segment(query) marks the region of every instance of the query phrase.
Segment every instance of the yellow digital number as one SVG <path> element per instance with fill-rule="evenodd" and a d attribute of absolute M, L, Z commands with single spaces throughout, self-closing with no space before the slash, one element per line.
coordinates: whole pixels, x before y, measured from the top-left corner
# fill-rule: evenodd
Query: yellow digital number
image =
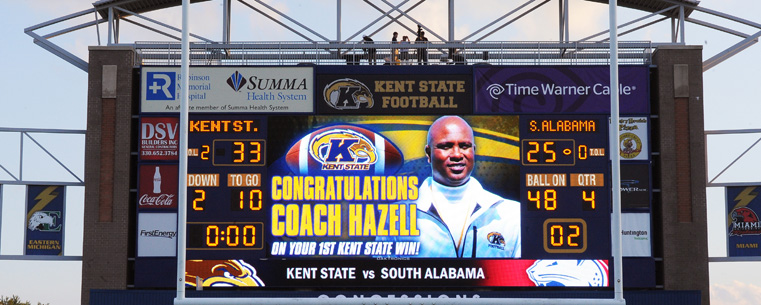
<path fill-rule="evenodd" d="M 200 194 L 200 197 L 196 196 L 196 197 L 193 201 L 193 207 L 192 205 L 193 210 L 199 211 L 203 211 L 204 210 L 204 206 L 203 202 L 205 201 L 205 191 L 203 190 L 197 190 L 193 191 L 197 194 Z"/>
<path fill-rule="evenodd" d="M 254 148 L 248 152 L 256 157 L 249 160 L 249 163 L 258 163 L 261 159 L 261 143 L 257 142 L 250 142 L 250 145 Z"/>
<path fill-rule="evenodd" d="M 582 191 L 582 196 L 585 203 L 585 206 L 582 208 L 585 210 L 594 210 L 596 207 L 595 195 L 595 191 L 593 190 L 590 191 L 588 197 L 586 189 Z"/>
<path fill-rule="evenodd" d="M 233 162 L 236 163 L 242 163 L 244 160 L 244 143 L 242 142 L 234 142 L 233 145 L 235 145 L 239 147 L 238 149 L 233 151 L 233 153 L 239 155 L 239 157 L 234 159 Z"/>
<path fill-rule="evenodd" d="M 202 150 L 200 156 L 201 159 L 203 160 L 207 160 L 209 159 L 208 155 L 210 151 L 210 146 L 208 145 L 202 145 Z"/>
<path fill-rule="evenodd" d="M 219 227 L 215 225 L 208 225 L 206 229 L 206 242 L 207 246 L 211 247 L 215 247 L 218 246 L 219 242 Z M 212 235 L 214 236 L 214 240 L 212 242 Z"/>
<path fill-rule="evenodd" d="M 529 141 L 529 145 L 534 147 L 534 148 L 528 151 L 527 154 L 527 161 L 531 163 L 535 163 L 539 161 L 537 159 L 532 157 L 532 154 L 535 154 L 539 152 L 539 146 L 538 142 Z"/>
<path fill-rule="evenodd" d="M 550 229 L 550 242 L 552 246 L 559 247 L 563 245 L 564 237 L 563 231 L 563 227 L 560 225 L 552 225 Z"/>
<path fill-rule="evenodd" d="M 555 142 L 549 141 L 547 142 L 545 142 L 543 146 L 544 152 L 546 154 L 550 155 L 550 157 L 545 159 L 545 162 L 550 163 L 554 163 L 556 160 L 556 153 L 551 149 L 547 146 L 554 145 Z"/>
<path fill-rule="evenodd" d="M 230 225 L 232 226 L 228 226 L 226 230 L 227 240 L 226 244 L 230 247 L 234 247 L 238 245 L 239 243 L 239 228 L 238 226 Z M 234 235 L 234 240 L 233 238 Z"/>
<path fill-rule="evenodd" d="M 580 231 L 580 227 L 577 225 L 571 225 L 570 224 L 569 229 L 574 231 L 574 233 L 569 234 L 568 239 L 568 245 L 572 247 L 577 247 L 580 245 L 577 243 L 573 242 L 573 240 L 581 235 Z"/>
<path fill-rule="evenodd" d="M 535 203 L 536 208 L 532 210 L 542 210 L 542 203 L 545 210 L 552 211 L 557 209 L 557 192 L 553 189 L 547 189 L 542 192 L 538 190 L 534 193 L 530 190 L 527 191 L 527 197 L 529 201 Z M 542 197 L 544 198 L 542 201 Z"/>
<path fill-rule="evenodd" d="M 585 145 L 579 145 L 578 148 L 578 158 L 581 160 L 586 160 L 588 156 L 588 147 Z"/>
<path fill-rule="evenodd" d="M 243 242 L 244 246 L 251 247 L 255 246 L 256 242 L 256 227 L 252 225 L 245 225 L 243 229 Z M 250 240 L 246 238 L 250 236 Z"/>

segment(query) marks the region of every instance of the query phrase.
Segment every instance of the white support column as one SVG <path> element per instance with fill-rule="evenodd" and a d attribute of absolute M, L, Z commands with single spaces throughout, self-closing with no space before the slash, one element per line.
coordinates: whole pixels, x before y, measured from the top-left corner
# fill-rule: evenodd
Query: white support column
<path fill-rule="evenodd" d="M 455 28 L 454 19 L 455 10 L 454 5 L 454 0 L 449 0 L 448 3 L 448 21 L 449 19 L 448 26 L 448 42 L 452 42 L 455 40 L 454 35 Z"/>
<path fill-rule="evenodd" d="M 186 246 L 187 200 L 187 164 L 188 132 L 189 120 L 188 116 L 189 104 L 189 90 L 188 88 L 189 80 L 189 10 L 190 0 L 182 0 L 182 14 L 181 83 L 180 120 L 179 126 L 180 130 L 179 165 L 178 190 L 177 259 L 176 290 L 177 294 L 174 303 L 179 304 L 185 299 Z"/>
<path fill-rule="evenodd" d="M 336 41 L 340 42 L 342 38 L 341 37 L 341 0 L 335 0 L 337 1 L 336 24 L 337 28 L 336 29 L 337 32 L 336 37 Z"/>
<path fill-rule="evenodd" d="M 685 23 L 684 6 L 680 6 L 679 13 L 679 19 L 680 25 L 679 23 L 680 35 L 680 42 L 681 44 L 685 44 Z"/>
<path fill-rule="evenodd" d="M 108 9 L 108 36 L 107 45 L 111 45 L 113 42 L 113 9 L 114 8 L 110 7 Z"/>
<path fill-rule="evenodd" d="M 611 216 L 611 250 L 613 257 L 614 300 L 625 302 L 623 296 L 622 255 L 621 229 L 620 166 L 620 153 L 619 129 L 618 125 L 619 119 L 619 92 L 618 55 L 617 6 L 617 0 L 609 0 L 610 38 L 610 79 L 611 117 L 609 135 L 610 150 L 612 166 L 611 167 L 611 179 L 613 212 Z"/>
<path fill-rule="evenodd" d="M 222 39 L 223 43 L 227 44 L 230 42 L 231 32 L 230 34 L 231 26 L 231 0 L 222 0 L 223 4 L 223 28 Z"/>

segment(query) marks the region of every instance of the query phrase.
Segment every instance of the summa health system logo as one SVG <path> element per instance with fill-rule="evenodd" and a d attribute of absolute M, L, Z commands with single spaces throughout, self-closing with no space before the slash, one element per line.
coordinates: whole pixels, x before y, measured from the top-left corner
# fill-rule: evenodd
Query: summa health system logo
<path fill-rule="evenodd" d="M 146 79 L 146 100 L 174 100 L 175 98 L 176 87 L 173 80 L 176 80 L 176 72 L 147 72 Z"/>
<path fill-rule="evenodd" d="M 354 79 L 345 78 L 333 81 L 324 88 L 324 99 L 328 105 L 335 109 L 344 110 L 349 109 L 372 108 L 374 104 L 372 93 L 366 85 Z"/>
<path fill-rule="evenodd" d="M 371 164 L 375 164 L 378 157 L 375 145 L 364 135 L 354 130 L 348 129 L 332 129 L 319 134 L 313 138 L 309 145 L 309 152 L 311 157 L 322 164 L 322 170 L 369 170 Z"/>
<path fill-rule="evenodd" d="M 240 90 L 247 82 L 244 76 L 242 75 L 237 71 L 236 71 L 227 79 L 227 83 L 234 91 L 239 92 Z"/>

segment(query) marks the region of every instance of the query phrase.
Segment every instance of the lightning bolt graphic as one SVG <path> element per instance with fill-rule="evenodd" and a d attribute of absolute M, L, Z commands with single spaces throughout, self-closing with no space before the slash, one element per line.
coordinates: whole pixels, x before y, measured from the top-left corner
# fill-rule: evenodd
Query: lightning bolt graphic
<path fill-rule="evenodd" d="M 42 191 L 38 196 L 36 196 L 34 200 L 40 200 L 34 206 L 27 214 L 27 222 L 31 216 L 35 212 L 42 210 L 44 208 L 53 200 L 60 194 L 54 191 L 59 187 L 57 186 L 49 186 Z"/>
<path fill-rule="evenodd" d="M 746 207 L 752 200 L 756 198 L 758 194 L 757 192 L 753 192 L 757 187 L 746 187 L 735 197 L 734 201 L 738 202 L 730 211 L 730 213 L 735 209 L 742 207 Z M 731 226 L 732 220 L 731 215 L 732 214 L 728 215 L 728 227 Z"/>

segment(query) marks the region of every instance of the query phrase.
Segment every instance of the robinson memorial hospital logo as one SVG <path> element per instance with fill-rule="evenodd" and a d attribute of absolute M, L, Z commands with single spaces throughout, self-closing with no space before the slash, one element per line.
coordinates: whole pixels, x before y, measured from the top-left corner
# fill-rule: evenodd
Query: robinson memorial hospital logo
<path fill-rule="evenodd" d="M 176 72 L 147 72 L 146 79 L 146 100 L 175 100 L 176 85 L 174 85 L 174 81 L 176 78 Z"/>

